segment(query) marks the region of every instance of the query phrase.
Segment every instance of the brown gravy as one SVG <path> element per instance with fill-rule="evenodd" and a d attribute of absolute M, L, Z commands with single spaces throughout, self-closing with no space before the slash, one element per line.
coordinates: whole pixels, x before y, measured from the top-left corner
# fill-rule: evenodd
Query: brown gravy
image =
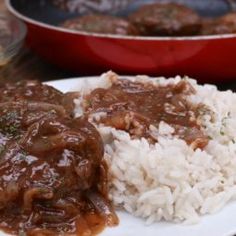
<path fill-rule="evenodd" d="M 73 119 L 65 107 L 64 99 L 65 95 L 53 88 L 34 81 L 29 81 L 0 86 L 0 206 L 0 228 L 9 233 L 17 235 L 30 235 L 34 236 L 41 235 L 84 235 L 88 236 L 97 234 L 107 226 L 118 225 L 118 220 L 107 198 L 107 168 L 103 158 L 103 144 L 100 136 L 95 127 L 85 119 L 81 118 Z"/>
<path fill-rule="evenodd" d="M 106 125 L 119 129 L 128 131 L 132 137 L 147 137 L 152 142 L 157 140 L 151 135 L 149 127 L 151 125 L 158 127 L 160 122 L 164 121 L 175 129 L 175 135 L 183 139 L 194 148 L 204 148 L 208 142 L 208 138 L 205 136 L 197 122 L 196 116 L 197 110 L 186 100 L 186 96 L 195 93 L 194 89 L 187 81 L 182 81 L 175 85 L 161 86 L 155 86 L 150 83 L 146 83 L 132 82 L 128 80 L 116 80 L 109 89 L 104 89 L 98 88 L 91 92 L 85 99 L 84 106 L 87 113 L 105 112 L 107 115 L 101 118 L 100 122 Z"/>

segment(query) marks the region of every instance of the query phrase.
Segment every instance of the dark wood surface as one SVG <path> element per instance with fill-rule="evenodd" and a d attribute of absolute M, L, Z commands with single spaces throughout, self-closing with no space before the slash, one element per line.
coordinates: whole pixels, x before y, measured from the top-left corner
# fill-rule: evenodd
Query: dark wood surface
<path fill-rule="evenodd" d="M 6 80 L 11 81 L 15 81 L 25 79 L 35 79 L 45 81 L 58 79 L 81 76 L 79 74 L 75 74 L 68 71 L 65 71 L 50 64 L 46 62 L 40 58 L 32 52 L 25 46 L 24 46 L 18 55 L 14 58 L 6 65 L 0 69 L 0 80 L 1 82 Z M 221 90 L 230 89 L 236 91 L 236 77 L 235 82 L 227 83 L 222 83 L 217 85 Z M 4 0 L 0 0 L 0 13 L 6 11 L 4 4 Z"/>
<path fill-rule="evenodd" d="M 14 81 L 26 79 L 35 79 L 43 81 L 53 80 L 58 79 L 79 76 L 74 74 L 67 71 L 62 70 L 48 63 L 41 59 L 27 48 L 28 47 L 23 47 L 19 54 L 8 63 L 7 65 L 3 66 L 0 70 L 0 81 L 4 81 L 6 80 L 10 81 Z"/>

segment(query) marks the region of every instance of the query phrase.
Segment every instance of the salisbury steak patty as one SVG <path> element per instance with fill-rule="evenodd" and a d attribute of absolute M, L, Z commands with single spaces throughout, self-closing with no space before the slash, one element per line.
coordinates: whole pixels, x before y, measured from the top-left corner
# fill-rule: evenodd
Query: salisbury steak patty
<path fill-rule="evenodd" d="M 204 35 L 208 35 L 225 34 L 236 33 L 236 13 L 229 13 L 219 18 L 213 19 L 208 19 L 204 21 L 202 28 L 201 34 Z"/>
<path fill-rule="evenodd" d="M 88 236 L 95 235 L 107 225 L 111 226 L 118 223 L 118 219 L 113 211 L 108 200 L 107 166 L 103 158 L 104 149 L 102 140 L 96 128 L 84 118 L 73 118 L 71 112 L 74 107 L 67 104 L 73 103 L 74 93 L 64 94 L 52 87 L 43 84 L 37 81 L 23 81 L 15 83 L 8 83 L 0 86 L 0 216 L 0 229 L 15 235 L 40 236 L 47 235 L 69 235 Z"/>
<path fill-rule="evenodd" d="M 197 33 L 200 29 L 201 25 L 200 18 L 194 11 L 185 6 L 173 3 L 165 4 L 156 3 L 154 4 L 149 4 L 144 6 L 140 8 L 129 17 L 131 22 L 138 27 L 138 28 L 143 35 L 149 35 L 154 36 L 158 35 L 163 36 L 178 36 L 193 35 Z"/>
<path fill-rule="evenodd" d="M 138 31 L 134 25 L 133 27 L 132 23 L 131 23 L 124 19 L 112 16 L 102 15 L 97 15 L 93 14 L 95 15 L 88 15 L 81 17 L 76 18 L 65 21 L 61 26 L 70 29 L 95 33 L 113 34 L 122 35 L 139 35 Z"/>

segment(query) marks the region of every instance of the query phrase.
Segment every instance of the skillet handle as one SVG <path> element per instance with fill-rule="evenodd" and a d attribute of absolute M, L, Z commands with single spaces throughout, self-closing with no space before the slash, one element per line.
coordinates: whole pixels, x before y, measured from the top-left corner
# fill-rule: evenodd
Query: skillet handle
<path fill-rule="evenodd" d="M 236 11 L 236 0 L 226 0 L 229 6 L 231 11 Z"/>

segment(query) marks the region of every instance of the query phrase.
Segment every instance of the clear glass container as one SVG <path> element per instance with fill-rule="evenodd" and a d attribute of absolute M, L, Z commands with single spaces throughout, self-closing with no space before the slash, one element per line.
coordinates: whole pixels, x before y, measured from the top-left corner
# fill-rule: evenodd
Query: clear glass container
<path fill-rule="evenodd" d="M 23 44 L 26 34 L 27 30 L 25 24 L 19 20 L 12 16 L 8 14 L 0 14 L 0 67 L 1 67 L 7 64 L 11 59 L 13 57 L 18 53 Z"/>

